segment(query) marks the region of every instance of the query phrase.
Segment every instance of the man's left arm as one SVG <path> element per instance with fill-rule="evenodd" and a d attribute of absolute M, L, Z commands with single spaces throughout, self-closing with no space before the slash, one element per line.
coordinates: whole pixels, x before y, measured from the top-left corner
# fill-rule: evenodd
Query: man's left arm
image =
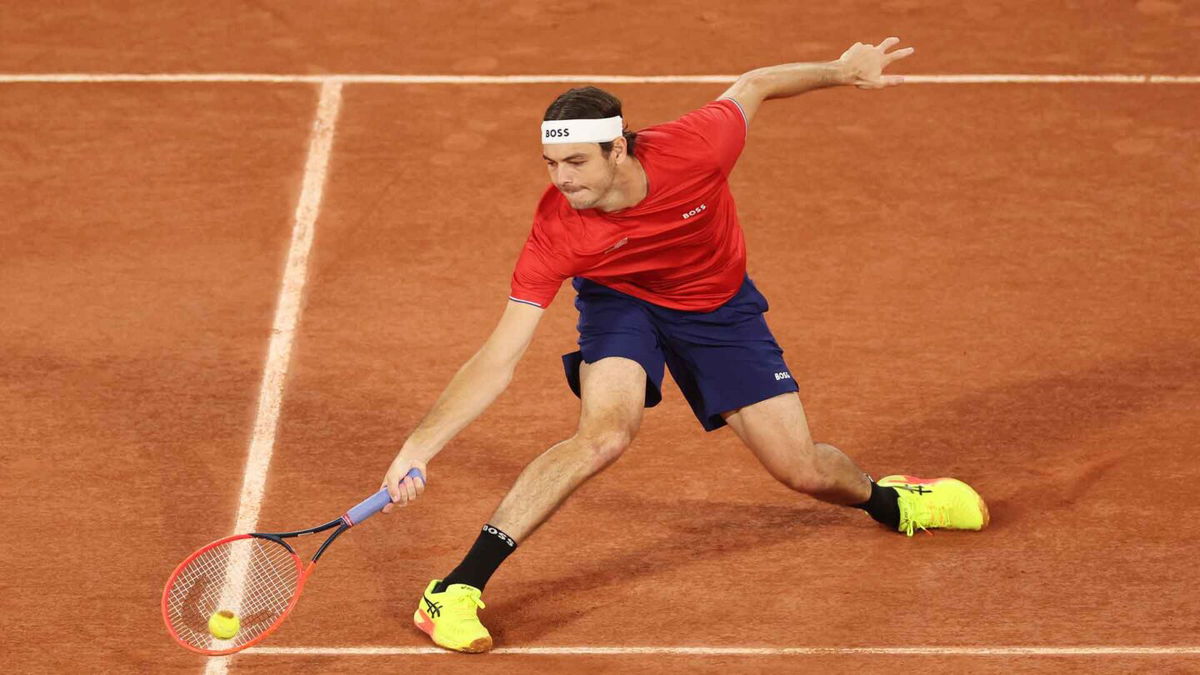
<path fill-rule="evenodd" d="M 853 85 L 863 89 L 877 89 L 900 84 L 904 79 L 899 76 L 882 75 L 888 65 L 913 53 L 914 48 L 908 47 L 887 53 L 900 42 L 899 38 L 889 37 L 876 46 L 857 42 L 844 52 L 838 60 L 824 63 L 793 63 L 760 68 L 743 74 L 720 98 L 731 98 L 741 105 L 748 124 L 764 100 L 789 97 L 820 88 Z"/>

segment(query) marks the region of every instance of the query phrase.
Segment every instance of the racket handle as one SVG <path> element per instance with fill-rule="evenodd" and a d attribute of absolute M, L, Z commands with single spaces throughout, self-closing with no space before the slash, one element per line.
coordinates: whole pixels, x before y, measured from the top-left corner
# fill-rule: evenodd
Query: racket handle
<path fill-rule="evenodd" d="M 379 512 L 392 501 L 387 489 L 383 489 L 369 497 L 347 511 L 343 518 L 350 526 L 357 525 Z M 419 478 L 424 482 L 424 477 L 419 469 L 413 468 L 407 473 L 406 478 Z"/>

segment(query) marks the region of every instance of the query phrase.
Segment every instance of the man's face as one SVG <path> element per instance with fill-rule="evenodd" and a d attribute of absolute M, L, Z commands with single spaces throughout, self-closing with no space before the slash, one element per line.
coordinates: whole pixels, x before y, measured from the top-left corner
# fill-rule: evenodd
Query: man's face
<path fill-rule="evenodd" d="M 614 147 L 606 159 L 598 143 L 578 143 L 574 144 L 543 144 L 543 157 L 546 162 L 551 181 L 564 195 L 573 209 L 594 208 L 608 192 L 614 183 L 617 169 L 618 148 Z"/>

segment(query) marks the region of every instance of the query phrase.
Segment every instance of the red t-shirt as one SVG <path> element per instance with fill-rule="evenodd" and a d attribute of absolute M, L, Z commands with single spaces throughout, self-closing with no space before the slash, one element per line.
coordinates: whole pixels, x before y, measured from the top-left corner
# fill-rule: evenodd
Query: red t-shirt
<path fill-rule="evenodd" d="M 648 195 L 635 206 L 608 214 L 596 209 L 574 210 L 554 184 L 547 189 L 538 205 L 531 232 L 513 273 L 510 299 L 544 308 L 550 304 L 564 280 L 579 276 L 660 306 L 687 311 L 712 311 L 731 298 L 742 284 L 746 268 L 745 242 L 727 180 L 744 146 L 748 123 L 738 104 L 728 98 L 710 103 L 674 121 L 638 131 L 635 153 L 648 176 Z"/>

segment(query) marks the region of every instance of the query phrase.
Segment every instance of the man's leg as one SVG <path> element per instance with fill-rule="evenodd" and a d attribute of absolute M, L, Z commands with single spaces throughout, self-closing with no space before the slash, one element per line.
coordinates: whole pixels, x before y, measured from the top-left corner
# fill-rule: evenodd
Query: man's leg
<path fill-rule="evenodd" d="M 710 432 L 728 423 L 774 477 L 791 488 L 827 502 L 861 508 L 885 526 L 911 534 L 916 528 L 981 529 L 989 522 L 985 503 L 971 487 L 953 478 L 921 479 L 902 475 L 888 476 L 872 482 L 846 455 L 832 445 L 813 443 L 793 376 L 763 316 L 770 306 L 748 277 L 733 298 L 712 312 L 696 314 L 659 308 L 650 310 L 658 333 L 663 336 L 664 360 L 700 423 Z"/>
<path fill-rule="evenodd" d="M 646 372 L 637 361 L 611 356 L 580 367 L 581 387 L 581 415 L 577 432 L 570 438 L 555 445 L 528 464 L 493 515 L 462 562 L 443 581 L 431 581 L 413 618 L 416 625 L 431 636 L 437 645 L 458 651 L 479 652 L 490 650 L 492 644 L 491 636 L 477 618 L 476 609 L 483 607 L 480 594 L 493 573 L 522 540 L 534 532 L 581 484 L 616 460 L 631 443 L 640 425 L 646 398 Z"/>
<path fill-rule="evenodd" d="M 534 532 L 578 486 L 616 460 L 628 447 L 639 429 L 643 413 L 646 388 L 646 375 L 641 365 L 630 359 L 615 357 L 581 365 L 581 416 L 577 432 L 570 438 L 548 449 L 525 468 L 488 522 L 520 542 Z"/>
<path fill-rule="evenodd" d="M 776 478 L 793 489 L 831 503 L 854 506 L 864 510 L 878 522 L 911 535 L 915 529 L 937 528 L 979 530 L 987 526 L 989 518 L 986 502 L 968 485 L 954 478 L 923 479 L 900 475 L 887 476 L 874 483 L 843 453 L 833 446 L 812 441 L 802 405 L 796 393 L 786 393 L 722 414 L 723 418 Z"/>
<path fill-rule="evenodd" d="M 797 393 L 785 393 L 721 415 L 728 424 L 775 478 L 792 489 L 812 496 L 820 500 L 841 505 L 860 505 L 869 501 L 872 491 L 872 481 L 849 457 L 832 445 L 813 442 L 802 404 Z"/>

